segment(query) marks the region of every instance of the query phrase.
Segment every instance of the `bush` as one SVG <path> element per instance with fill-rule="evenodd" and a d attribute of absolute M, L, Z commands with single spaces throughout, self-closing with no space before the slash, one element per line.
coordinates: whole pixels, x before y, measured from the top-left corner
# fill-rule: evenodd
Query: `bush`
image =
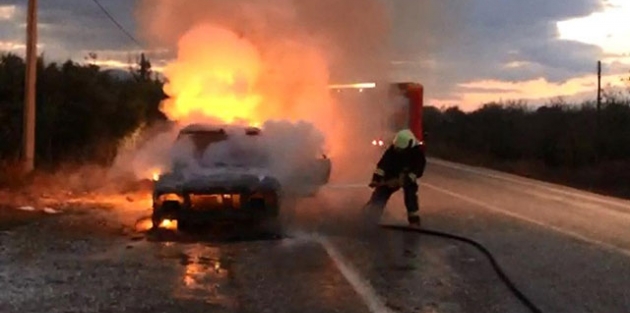
<path fill-rule="evenodd" d="M 589 102 L 578 105 L 567 104 L 560 100 L 556 100 L 544 106 L 534 108 L 518 102 L 508 103 L 490 103 L 472 112 L 466 113 L 455 107 L 440 109 L 430 106 L 425 108 L 424 121 L 425 128 L 430 134 L 427 145 L 429 154 L 442 158 L 469 164 L 486 166 L 526 176 L 558 182 L 621 196 L 630 196 L 627 186 L 630 176 L 630 166 L 627 161 L 630 157 L 630 100 L 618 97 L 607 97 L 599 114 L 594 104 Z"/>

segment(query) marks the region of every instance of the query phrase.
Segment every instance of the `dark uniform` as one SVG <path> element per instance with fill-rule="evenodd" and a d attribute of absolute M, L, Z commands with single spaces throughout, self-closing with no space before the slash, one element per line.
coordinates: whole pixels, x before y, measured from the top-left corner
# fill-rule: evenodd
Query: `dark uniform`
<path fill-rule="evenodd" d="M 406 149 L 396 149 L 393 144 L 387 149 L 377 164 L 377 168 L 373 174 L 371 186 L 376 186 L 367 205 L 382 211 L 393 193 L 397 191 L 402 187 L 404 194 L 404 201 L 408 215 L 408 220 L 410 224 L 419 224 L 420 220 L 419 216 L 418 191 L 418 186 L 416 179 L 422 177 L 426 164 L 426 158 L 422 146 L 417 144 Z"/>

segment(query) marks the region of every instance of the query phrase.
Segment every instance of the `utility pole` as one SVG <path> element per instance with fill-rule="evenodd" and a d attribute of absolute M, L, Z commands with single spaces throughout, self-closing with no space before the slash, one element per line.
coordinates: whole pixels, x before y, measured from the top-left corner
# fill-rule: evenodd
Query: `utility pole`
<path fill-rule="evenodd" d="M 596 116 L 596 135 L 595 133 L 596 139 L 596 163 L 599 163 L 601 158 L 602 141 L 601 128 L 601 119 L 600 115 L 602 98 L 601 93 L 602 92 L 601 85 L 602 66 L 601 61 L 597 61 L 597 93 Z"/>
<path fill-rule="evenodd" d="M 597 66 L 597 110 L 598 116 L 601 109 L 601 103 L 602 99 L 601 94 L 601 84 L 602 66 L 601 61 L 598 61 Z"/>
<path fill-rule="evenodd" d="M 22 153 L 23 163 L 23 169 L 25 174 L 32 172 L 34 168 L 35 132 L 36 91 L 37 48 L 37 0 L 29 0 L 28 6 L 27 25 L 26 64 L 24 108 L 23 133 L 23 149 Z"/>

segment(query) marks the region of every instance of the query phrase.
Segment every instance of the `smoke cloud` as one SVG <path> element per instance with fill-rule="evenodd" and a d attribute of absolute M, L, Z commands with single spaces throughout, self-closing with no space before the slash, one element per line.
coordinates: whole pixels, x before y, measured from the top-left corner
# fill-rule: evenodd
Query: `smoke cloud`
<path fill-rule="evenodd" d="M 325 59 L 333 80 L 345 80 L 379 78 L 388 68 L 388 35 L 390 30 L 387 7 L 380 0 L 305 0 L 301 1 L 285 0 L 266 1 L 262 0 L 181 0 L 177 1 L 163 0 L 141 0 L 135 13 L 143 31 L 142 38 L 153 45 L 171 48 L 175 47 L 185 33 L 199 25 L 210 24 L 230 30 L 252 42 L 263 54 L 273 59 L 278 65 L 295 60 L 306 60 L 299 52 L 315 51 Z M 304 67 L 298 67 L 302 72 Z M 289 60 L 283 61 L 286 56 Z"/>
<path fill-rule="evenodd" d="M 322 156 L 321 148 L 324 141 L 324 135 L 311 124 L 305 122 L 293 123 L 286 121 L 267 121 L 264 125 L 262 135 L 247 135 L 241 127 L 228 127 L 224 128 L 227 134 L 226 138 L 213 142 L 207 147 L 200 150 L 195 140 L 202 143 L 203 139 L 185 135 L 175 142 L 170 152 L 171 166 L 167 171 L 177 171 L 185 181 L 198 175 L 221 175 L 226 169 L 232 173 L 243 170 L 250 173 L 265 176 L 271 176 L 279 180 L 286 195 L 309 188 L 308 177 L 314 170 L 316 160 Z"/>
<path fill-rule="evenodd" d="M 276 173 L 285 173 L 324 152 L 333 160 L 333 180 L 367 180 L 376 153 L 370 153 L 370 142 L 386 122 L 383 107 L 387 94 L 383 88 L 360 94 L 354 91 L 335 94 L 327 87 L 331 84 L 365 82 L 386 83 L 389 66 L 389 24 L 387 8 L 378 0 L 306 0 L 302 1 L 282 0 L 273 1 L 253 0 L 140 0 L 137 5 L 136 16 L 142 30 L 141 37 L 152 46 L 171 50 L 177 54 L 164 73 L 168 81 L 164 91 L 172 97 L 162 104 L 162 110 L 180 125 L 208 121 L 260 125 L 268 121 L 263 127 L 268 151 L 283 162 L 274 162 L 273 169 Z M 164 160 L 171 157 L 171 147 L 177 128 L 143 145 L 138 152 L 119 157 L 119 165 L 130 165 L 136 176 L 145 177 L 157 169 L 164 170 Z"/>

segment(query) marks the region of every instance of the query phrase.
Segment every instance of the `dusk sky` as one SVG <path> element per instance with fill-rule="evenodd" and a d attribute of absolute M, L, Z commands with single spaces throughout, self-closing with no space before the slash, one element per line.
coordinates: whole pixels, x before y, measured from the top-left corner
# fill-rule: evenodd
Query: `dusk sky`
<path fill-rule="evenodd" d="M 391 57 L 392 70 L 390 74 L 393 80 L 420 81 L 426 86 L 429 104 L 458 105 L 468 110 L 491 100 L 529 99 L 531 103 L 541 103 L 550 98 L 563 95 L 569 99 L 591 99 L 595 96 L 596 82 L 595 73 L 597 60 L 604 61 L 604 84 L 622 86 L 621 77 L 630 75 L 630 0 L 478 0 L 474 1 L 458 0 L 388 0 L 390 4 L 393 27 L 392 36 L 395 54 Z M 133 42 L 108 19 L 92 0 L 40 0 L 39 22 L 40 52 L 44 52 L 48 61 L 71 59 L 82 62 L 89 52 L 97 52 L 103 65 L 122 66 L 143 49 Z M 24 54 L 26 0 L 0 0 L 0 51 Z M 134 18 L 135 0 L 100 0 L 101 4 L 128 30 L 139 39 Z M 164 53 L 153 53 L 155 66 L 163 66 L 167 60 Z M 435 16 L 427 16 L 425 8 L 429 4 Z"/>

